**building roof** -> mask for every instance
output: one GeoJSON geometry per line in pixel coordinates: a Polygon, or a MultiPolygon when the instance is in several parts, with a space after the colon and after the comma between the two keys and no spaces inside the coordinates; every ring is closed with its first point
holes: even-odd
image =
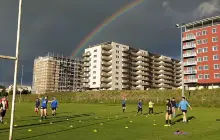
{"type": "Polygon", "coordinates": [[[185,24],[183,24],[183,27],[190,28],[204,25],[209,24],[213,22],[215,22],[216,24],[216,22],[220,23],[220,16],[215,16],[213,17],[207,18],[200,20],[185,24]]]}

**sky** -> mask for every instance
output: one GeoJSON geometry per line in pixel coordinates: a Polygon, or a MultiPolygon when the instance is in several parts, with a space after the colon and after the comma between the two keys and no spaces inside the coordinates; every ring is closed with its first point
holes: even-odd
{"type": "MultiPolygon", "coordinates": [[[[21,66],[24,65],[24,71],[23,84],[32,85],[33,67],[34,59],[39,56],[44,56],[49,52],[53,52],[56,54],[62,54],[65,56],[70,56],[80,42],[85,38],[101,23],[108,18],[122,7],[135,0],[23,0],[20,41],[20,50],[18,78],[18,83],[20,83],[21,71],[21,66]]],[[[131,47],[143,49],[156,53],[172,57],[178,59],[180,58],[180,30],[174,27],[176,23],[185,23],[213,16],[220,15],[220,0],[144,0],[141,4],[125,13],[111,23],[98,33],[86,44],[80,50],[74,57],[79,57],[87,46],[107,41],[113,41],[131,46],[131,47]]],[[[18,5],[18,0],[0,0],[0,55],[4,55],[15,56],[16,37],[17,29],[18,5]]],[[[12,84],[13,80],[14,65],[14,61],[0,59],[0,83],[5,85],[12,84]]]]}

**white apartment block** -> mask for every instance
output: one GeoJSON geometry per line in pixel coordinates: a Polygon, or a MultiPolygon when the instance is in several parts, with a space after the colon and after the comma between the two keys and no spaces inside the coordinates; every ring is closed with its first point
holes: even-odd
{"type": "Polygon", "coordinates": [[[89,90],[127,90],[131,89],[138,90],[146,90],[150,88],[166,89],[170,89],[179,87],[181,83],[181,65],[179,61],[160,55],[156,55],[144,50],[136,49],[129,47],[129,46],[113,42],[107,42],[96,45],[88,47],[90,48],[85,49],[85,53],[83,55],[83,88],[89,90]]]}
{"type": "Polygon", "coordinates": [[[39,57],[34,60],[33,79],[33,93],[40,94],[42,94],[52,92],[73,91],[81,90],[82,84],[81,80],[82,72],[82,63],[80,60],[57,56],[49,55],[48,53],[48,56],[43,57],[39,57]]]}

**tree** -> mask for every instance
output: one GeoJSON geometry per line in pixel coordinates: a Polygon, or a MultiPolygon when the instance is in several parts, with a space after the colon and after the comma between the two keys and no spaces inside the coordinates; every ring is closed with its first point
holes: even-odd
{"type": "Polygon", "coordinates": [[[2,85],[0,85],[0,89],[6,89],[6,87],[2,85]]]}

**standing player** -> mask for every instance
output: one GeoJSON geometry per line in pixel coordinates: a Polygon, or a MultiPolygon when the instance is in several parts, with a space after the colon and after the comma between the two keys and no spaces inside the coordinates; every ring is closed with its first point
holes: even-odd
{"type": "Polygon", "coordinates": [[[173,117],[174,118],[175,118],[176,112],[176,106],[177,108],[176,103],[174,96],[171,101],[172,107],[172,111],[173,115],[172,113],[173,117]]]}
{"type": "Polygon", "coordinates": [[[42,102],[41,107],[41,120],[43,120],[43,115],[46,120],[47,116],[47,103],[51,101],[48,101],[48,97],[47,96],[43,98],[41,98],[42,102]]]}
{"type": "Polygon", "coordinates": [[[40,101],[38,97],[36,100],[35,107],[35,111],[38,115],[40,105],[40,101]]]}
{"type": "Polygon", "coordinates": [[[166,103],[167,101],[166,108],[166,113],[165,117],[166,123],[164,126],[171,126],[171,121],[172,109],[172,105],[169,98],[168,100],[167,98],[166,103]]]}
{"type": "Polygon", "coordinates": [[[147,114],[152,114],[153,116],[153,108],[154,104],[150,99],[149,104],[149,113],[147,114]]]}
{"type": "Polygon", "coordinates": [[[55,118],[56,114],[56,110],[58,107],[58,102],[54,96],[53,99],[51,102],[52,116],[54,116],[55,118]]]}
{"type": "Polygon", "coordinates": [[[136,115],[138,115],[138,114],[140,111],[142,116],[142,104],[143,106],[142,101],[143,100],[139,99],[138,106],[138,110],[136,115]]]}
{"type": "Polygon", "coordinates": [[[183,122],[186,123],[187,121],[186,112],[187,114],[187,110],[188,106],[192,111],[192,109],[188,102],[186,101],[185,97],[182,97],[182,100],[179,104],[179,106],[178,111],[180,108],[183,114],[183,122]]]}
{"type": "Polygon", "coordinates": [[[126,109],[126,100],[128,100],[124,97],[123,96],[122,103],[122,109],[124,113],[126,109]]]}
{"type": "Polygon", "coordinates": [[[7,102],[6,97],[3,97],[0,101],[0,122],[3,123],[3,118],[4,118],[6,114],[6,110],[8,109],[8,100],[7,102]]]}

